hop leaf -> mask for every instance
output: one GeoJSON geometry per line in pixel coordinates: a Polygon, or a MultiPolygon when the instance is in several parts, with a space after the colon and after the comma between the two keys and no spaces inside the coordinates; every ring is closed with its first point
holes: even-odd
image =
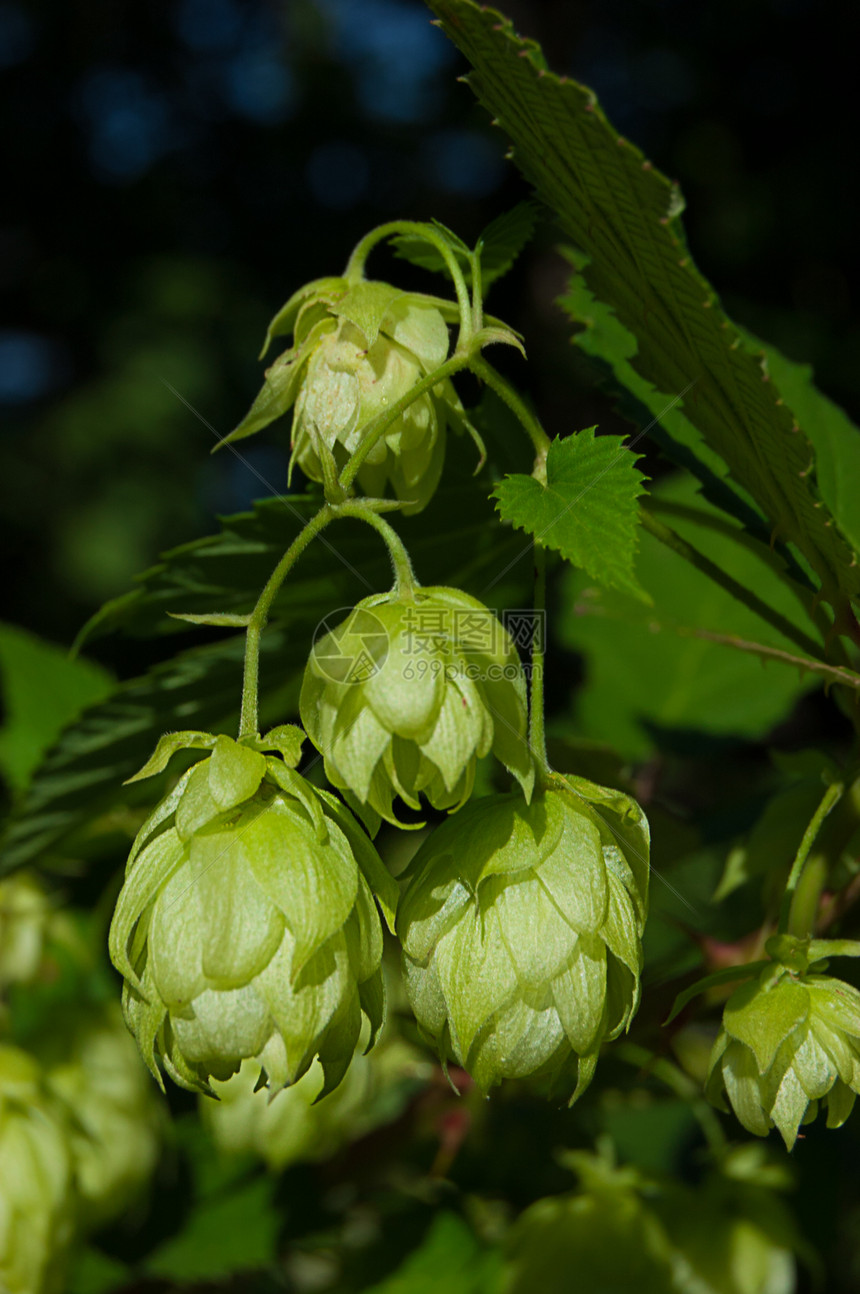
{"type": "MultiPolygon", "coordinates": [[[[366,837],[341,804],[311,786],[279,757],[222,736],[215,739],[211,755],[188,770],[140,830],[130,855],[110,934],[111,959],[125,979],[123,1002],[126,1020],[152,1073],[159,1078],[158,1059],[180,1085],[207,1091],[210,1078],[227,1079],[248,1058],[257,1059],[273,1089],[297,1081],[319,1055],[328,1091],[339,1083],[352,1057],[365,1012],[374,1037],[382,1022],[384,999],[381,971],[382,934],[369,880],[391,913],[391,880],[366,837]]],[[[287,734],[277,729],[272,739],[257,739],[256,746],[293,749],[287,734]]]]}
{"type": "Polygon", "coordinates": [[[638,806],[626,796],[571,778],[566,784],[537,794],[529,806],[518,794],[480,800],[435,831],[414,858],[398,918],[408,995],[421,1028],[443,1054],[464,1067],[483,1091],[504,1079],[540,1075],[576,1099],[592,1078],[601,1043],[625,1030],[637,1008],[648,881],[648,826],[638,806]]]}
{"type": "Polygon", "coordinates": [[[421,794],[437,809],[458,810],[471,794],[477,760],[493,751],[519,780],[528,795],[535,775],[526,740],[527,714],[525,682],[517,651],[504,627],[483,604],[456,589],[420,588],[408,597],[395,592],[363,599],[343,622],[315,644],[305,672],[300,707],[305,730],[324,757],[328,779],[391,822],[398,822],[392,807],[394,796],[419,811],[421,794]]]}

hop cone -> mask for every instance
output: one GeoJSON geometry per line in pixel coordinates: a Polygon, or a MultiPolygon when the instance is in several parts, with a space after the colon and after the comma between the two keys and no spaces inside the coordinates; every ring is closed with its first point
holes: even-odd
{"type": "Polygon", "coordinates": [[[397,795],[417,811],[423,794],[436,809],[459,810],[472,791],[477,760],[492,750],[531,793],[534,773],[526,740],[527,714],[525,682],[517,651],[506,630],[485,606],[457,589],[419,588],[410,596],[391,593],[365,598],[338,627],[316,642],[306,668],[300,702],[302,721],[310,738],[325,757],[326,775],[335,786],[350,792],[388,821],[398,822],[391,805],[397,795]]]}
{"type": "Polygon", "coordinates": [[[80,1221],[87,1227],[98,1226],[122,1214],[152,1174],[159,1151],[159,1113],[153,1089],[138,1052],[123,1023],[118,1005],[111,1004],[111,1009],[76,1011],[56,1023],[38,1053],[44,1067],[46,1088],[68,1115],[68,1137],[77,1193],[80,1221]]]}
{"type": "MultiPolygon", "coordinates": [[[[295,405],[292,437],[293,459],[311,480],[324,481],[321,455],[330,455],[339,470],[361,442],[371,420],[390,409],[446,360],[449,346],[448,327],[433,298],[402,292],[386,283],[371,281],[349,284],[345,279],[331,278],[309,284],[294,295],[273,322],[269,335],[294,330],[294,344],[267,369],[265,385],[245,419],[231,436],[236,439],[252,434],[295,405]]],[[[382,496],[388,482],[408,515],[423,509],[434,492],[444,463],[446,424],[465,425],[465,414],[450,381],[444,380],[412,401],[373,447],[358,473],[358,482],[369,495],[382,496]]]]}
{"type": "Polygon", "coordinates": [[[17,873],[0,881],[0,989],[9,984],[29,982],[38,974],[55,921],[55,916],[44,888],[36,877],[27,873],[17,873]]]}
{"type": "Polygon", "coordinates": [[[12,1045],[0,1045],[0,1289],[5,1294],[51,1294],[61,1289],[65,1255],[72,1235],[73,1211],[69,1147],[64,1124],[56,1115],[42,1091],[40,1069],[33,1057],[12,1045]]]}
{"type": "Polygon", "coordinates": [[[630,798],[574,777],[536,795],[529,806],[518,794],[477,801],[433,832],[414,858],[398,919],[409,998],[420,1026],[441,1052],[466,1069],[484,1092],[503,1079],[542,1075],[576,1099],[592,1077],[600,1045],[626,1028],[638,1005],[642,932],[647,904],[649,836],[645,816],[630,798]]]}
{"type": "Polygon", "coordinates": [[[763,1137],[776,1125],[790,1151],[802,1124],[814,1120],[821,1102],[827,1108],[827,1127],[840,1127],[850,1114],[860,1085],[860,993],[843,981],[818,973],[797,974],[788,967],[775,962],[766,966],[758,978],[737,988],[725,1006],[722,1027],[712,1050],[706,1090],[709,1099],[721,1109],[726,1109],[726,1098],[746,1130],[763,1137]]]}
{"type": "Polygon", "coordinates": [[[206,1090],[210,1078],[227,1079],[248,1057],[257,1059],[274,1089],[298,1080],[318,1054],[325,1071],[327,1091],[340,1081],[352,1057],[365,1011],[374,1035],[382,1020],[384,992],[381,973],[382,931],[367,876],[384,896],[393,884],[368,840],[334,797],[313,788],[288,765],[298,759],[297,729],[278,729],[257,745],[280,751],[267,756],[250,745],[200,734],[181,734],[168,740],[142,773],[157,772],[180,745],[211,745],[212,754],[189,770],[140,830],[131,853],[110,931],[111,957],[125,979],[123,1007],[149,1069],[158,1077],[157,1058],[180,1085],[206,1090]]]}

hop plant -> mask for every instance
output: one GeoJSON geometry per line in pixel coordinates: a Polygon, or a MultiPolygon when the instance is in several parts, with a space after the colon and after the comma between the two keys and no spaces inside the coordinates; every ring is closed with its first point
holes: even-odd
{"type": "Polygon", "coordinates": [[[174,751],[188,746],[208,747],[212,753],[189,769],[143,825],[132,848],[110,931],[111,957],[125,980],[123,1002],[126,1020],[152,1073],[159,1079],[157,1059],[183,1087],[207,1090],[210,1078],[227,1079],[248,1057],[257,1059],[274,1089],[299,1080],[318,1055],[325,1072],[325,1091],[337,1085],[350,1063],[365,1012],[374,1038],[383,1018],[384,992],[381,970],[382,934],[371,885],[393,920],[392,882],[367,838],[334,796],[310,786],[295,770],[303,735],[289,725],[246,743],[193,732],[164,738],[140,777],[162,770],[174,751]]]}
{"type": "Polygon", "coordinates": [[[390,822],[398,822],[392,807],[396,796],[418,811],[422,794],[436,808],[453,811],[462,807],[472,792],[477,760],[492,751],[518,779],[529,796],[535,774],[526,739],[527,711],[525,682],[517,651],[507,631],[484,605],[459,590],[439,587],[375,595],[363,600],[344,621],[315,644],[305,671],[300,704],[302,721],[311,740],[324,755],[328,779],[390,822]]]}
{"type": "MultiPolygon", "coordinates": [[[[292,433],[292,458],[312,481],[326,480],[325,459],[339,471],[359,445],[372,421],[393,407],[446,361],[449,347],[448,328],[438,300],[418,293],[407,293],[383,282],[327,278],[306,285],[289,300],[273,321],[267,338],[293,330],[294,344],[267,369],[265,384],[248,414],[230,437],[237,440],[257,431],[295,406],[292,433]]],[[[442,380],[408,404],[369,452],[357,475],[360,486],[370,495],[382,497],[388,483],[407,514],[422,511],[436,489],[443,466],[447,425],[467,426],[464,411],[450,380],[442,380]]]]}
{"type": "MultiPolygon", "coordinates": [[[[727,1100],[743,1127],[762,1137],[777,1126],[789,1151],[793,1148],[800,1126],[815,1119],[821,1104],[827,1108],[827,1127],[840,1127],[850,1114],[860,1087],[860,992],[843,981],[805,968],[806,956],[798,965],[796,941],[784,935],[768,942],[768,951],[779,954],[782,945],[787,949],[789,965],[777,960],[767,963],[756,978],[736,989],[724,1008],[722,1026],[711,1053],[706,1092],[712,1103],[725,1111],[727,1100]]],[[[823,949],[828,941],[817,941],[823,949]]]]}
{"type": "Polygon", "coordinates": [[[647,822],[638,806],[628,797],[577,778],[556,778],[528,804],[516,793],[475,802],[428,837],[413,860],[398,919],[408,996],[421,1028],[442,1054],[465,1068],[484,1092],[503,1079],[542,1075],[576,1099],[592,1078],[601,1043],[625,1030],[637,1008],[642,957],[640,942],[647,908],[649,839],[647,822]]]}
{"type": "Polygon", "coordinates": [[[37,1051],[44,1070],[46,1088],[67,1115],[69,1147],[74,1174],[80,1224],[90,1229],[121,1215],[151,1176],[159,1151],[161,1114],[140,1055],[126,1029],[118,1005],[112,1004],[98,1011],[76,1010],[53,1022],[49,1035],[37,1051]]]}
{"type": "Polygon", "coordinates": [[[343,1145],[368,1133],[375,1127],[394,1118],[414,1086],[429,1077],[427,1064],[413,1047],[397,1037],[384,1039],[367,1055],[360,1045],[340,1087],[319,1100],[325,1078],[318,1060],[297,1083],[270,1096],[258,1087],[260,1071],[258,1063],[245,1060],[239,1072],[226,1082],[212,1081],[217,1102],[201,1097],[201,1115],[219,1149],[225,1153],[253,1153],[277,1172],[296,1162],[314,1162],[330,1157],[343,1145]]]}
{"type": "Polygon", "coordinates": [[[62,1288],[65,1257],[73,1233],[74,1217],[70,1153],[64,1121],[57,1116],[44,1092],[40,1067],[32,1056],[15,1046],[3,1043],[0,1047],[0,1289],[6,1294],[52,1294],[62,1288]]]}

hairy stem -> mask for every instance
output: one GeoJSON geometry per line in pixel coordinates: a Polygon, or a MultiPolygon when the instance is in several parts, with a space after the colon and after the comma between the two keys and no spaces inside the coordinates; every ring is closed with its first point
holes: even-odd
{"type": "Polygon", "coordinates": [[[363,276],[366,259],[374,246],[392,235],[409,234],[422,238],[437,249],[445,262],[454,283],[460,317],[460,333],[457,346],[467,343],[472,334],[473,317],[467,284],[458,261],[446,239],[430,226],[416,222],[404,221],[394,221],[382,225],[371,231],[358,243],[351,255],[345,271],[345,278],[359,281],[363,276]]]}
{"type": "Polygon", "coordinates": [[[546,598],[546,550],[536,541],[533,546],[535,579],[534,594],[534,608],[536,615],[531,655],[530,699],[529,712],[529,747],[534,758],[545,771],[548,767],[545,730],[544,696],[545,626],[546,598]]]}
{"type": "Polygon", "coordinates": [[[400,597],[411,598],[417,583],[410,558],[404,544],[392,526],[363,501],[354,501],[350,500],[339,505],[335,510],[336,516],[353,518],[363,521],[377,531],[387,546],[391,560],[395,579],[395,591],[400,597]]]}
{"type": "Polygon", "coordinates": [[[468,365],[472,372],[489,386],[509,407],[529,435],[538,455],[545,455],[551,442],[539,421],[516,391],[510,385],[482,356],[475,356],[468,365]]]}
{"type": "Polygon", "coordinates": [[[258,728],[259,656],[261,635],[266,623],[271,605],[289,571],[314,537],[322,531],[337,514],[330,505],[326,503],[305,526],[281,558],[263,589],[252,613],[247,627],[239,733],[239,738],[256,735],[258,728]]]}

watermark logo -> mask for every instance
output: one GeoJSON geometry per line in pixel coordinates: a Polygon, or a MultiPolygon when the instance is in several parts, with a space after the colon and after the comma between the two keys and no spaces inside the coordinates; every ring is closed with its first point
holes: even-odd
{"type": "Polygon", "coordinates": [[[364,683],[382,670],[388,657],[389,649],[388,635],[382,623],[371,611],[364,608],[341,608],[326,617],[317,627],[313,641],[312,652],[317,665],[324,676],[336,683],[357,684],[364,683]]]}

